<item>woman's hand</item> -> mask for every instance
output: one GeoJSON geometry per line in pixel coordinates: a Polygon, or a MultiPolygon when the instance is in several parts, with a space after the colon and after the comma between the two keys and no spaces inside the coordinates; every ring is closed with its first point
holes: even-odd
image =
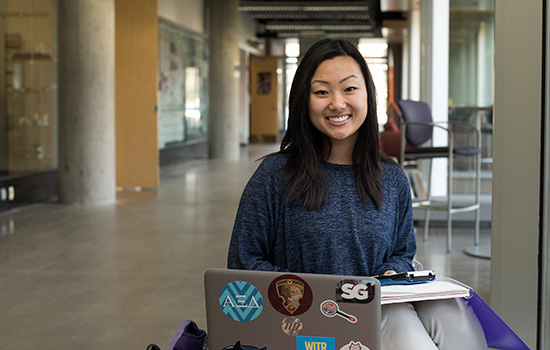
{"type": "Polygon", "coordinates": [[[383,274],[386,275],[391,275],[396,274],[396,271],[390,270],[387,271],[383,274]]]}

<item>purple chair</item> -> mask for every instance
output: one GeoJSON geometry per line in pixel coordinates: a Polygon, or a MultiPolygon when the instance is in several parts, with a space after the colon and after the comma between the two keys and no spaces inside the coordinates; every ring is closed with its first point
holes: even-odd
{"type": "Polygon", "coordinates": [[[433,121],[431,110],[428,104],[422,101],[402,100],[398,102],[400,111],[402,137],[401,144],[401,166],[406,170],[406,165],[417,164],[419,160],[425,159],[429,162],[428,171],[427,188],[426,193],[413,201],[413,208],[425,211],[424,240],[427,240],[429,227],[430,210],[447,211],[447,252],[450,252],[452,244],[452,214],[475,210],[475,245],[479,245],[480,205],[481,143],[481,133],[475,126],[468,123],[461,123],[461,127],[471,132],[475,135],[476,144],[472,146],[454,144],[454,134],[450,127],[445,127],[433,121]],[[475,157],[475,199],[473,204],[459,205],[453,202],[453,157],[475,157]],[[432,162],[434,158],[448,158],[447,194],[446,203],[438,203],[433,201],[431,193],[431,178],[432,162]],[[439,129],[447,133],[447,145],[441,146],[433,146],[433,129],[439,129]]]}

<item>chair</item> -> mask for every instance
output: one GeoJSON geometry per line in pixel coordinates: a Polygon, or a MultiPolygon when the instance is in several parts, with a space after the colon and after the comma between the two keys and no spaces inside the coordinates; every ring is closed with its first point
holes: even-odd
{"type": "Polygon", "coordinates": [[[425,211],[424,241],[428,238],[430,210],[447,211],[447,252],[451,252],[452,240],[452,218],[453,214],[470,211],[475,211],[475,245],[479,245],[480,203],[481,145],[481,133],[476,127],[468,123],[461,123],[461,127],[474,134],[476,142],[474,146],[454,145],[455,135],[450,126],[446,127],[433,122],[431,110],[427,103],[420,101],[402,100],[396,103],[399,107],[395,109],[400,117],[401,139],[401,151],[400,158],[401,164],[404,169],[406,164],[415,163],[419,160],[425,159],[429,161],[426,197],[413,201],[413,208],[425,211]],[[453,202],[453,157],[475,157],[475,199],[473,204],[465,205],[458,205],[453,202]],[[448,158],[447,193],[446,203],[438,203],[433,201],[431,193],[431,178],[432,162],[434,158],[448,158]],[[447,133],[447,146],[433,146],[433,129],[439,129],[447,133]]]}

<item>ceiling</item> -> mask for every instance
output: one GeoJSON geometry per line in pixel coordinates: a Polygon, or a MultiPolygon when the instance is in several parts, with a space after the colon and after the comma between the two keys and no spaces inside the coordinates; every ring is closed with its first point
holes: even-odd
{"type": "MultiPolygon", "coordinates": [[[[315,1],[301,0],[240,0],[239,10],[248,13],[258,24],[257,37],[262,38],[284,38],[317,39],[325,37],[342,38],[350,40],[362,38],[382,38],[389,43],[398,43],[402,42],[407,24],[408,11],[414,2],[418,7],[418,0],[319,0],[315,1]]],[[[465,36],[469,36],[482,19],[494,16],[494,0],[449,0],[451,20],[451,40],[465,36]],[[474,28],[468,32],[469,27],[474,28]]]]}
{"type": "Polygon", "coordinates": [[[266,0],[241,0],[239,10],[248,13],[258,24],[257,36],[261,38],[316,38],[323,37],[346,38],[383,38],[382,28],[387,24],[390,28],[396,25],[400,27],[406,26],[406,11],[408,11],[408,0],[319,0],[315,1],[285,0],[270,1],[266,0]]]}

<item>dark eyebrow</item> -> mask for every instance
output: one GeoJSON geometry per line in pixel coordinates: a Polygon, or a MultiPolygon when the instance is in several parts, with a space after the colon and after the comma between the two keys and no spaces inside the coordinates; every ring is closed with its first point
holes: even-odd
{"type": "Polygon", "coordinates": [[[345,81],[350,79],[353,78],[359,79],[359,77],[358,77],[354,74],[351,75],[347,77],[346,77],[339,82],[340,83],[346,82],[345,81]]]}
{"type": "Polygon", "coordinates": [[[331,84],[327,81],[321,80],[315,80],[313,81],[312,81],[311,85],[313,85],[315,83],[319,83],[329,85],[331,84]]]}
{"type": "MultiPolygon", "coordinates": [[[[354,74],[352,74],[342,79],[339,83],[342,83],[352,78],[360,79],[354,74]]],[[[323,80],[313,80],[311,84],[318,83],[327,84],[325,85],[329,85],[331,84],[327,81],[323,80]]]]}

